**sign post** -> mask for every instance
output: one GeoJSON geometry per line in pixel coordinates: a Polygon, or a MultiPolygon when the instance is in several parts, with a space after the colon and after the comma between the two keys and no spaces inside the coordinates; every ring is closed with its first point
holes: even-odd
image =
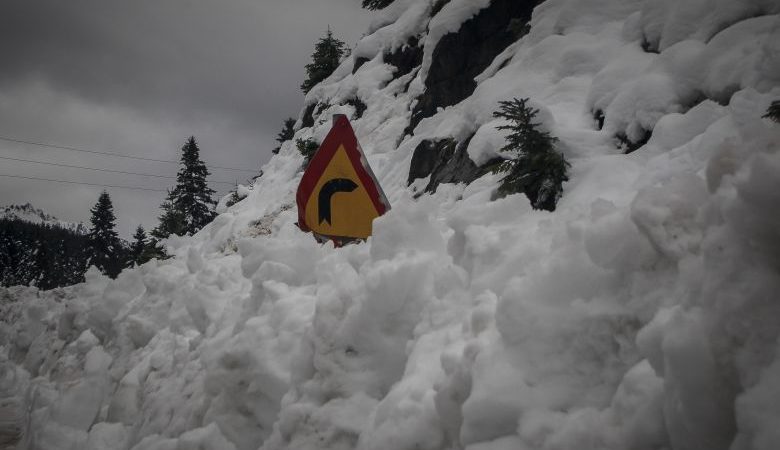
{"type": "Polygon", "coordinates": [[[372,223],[375,218],[380,216],[390,209],[389,203],[370,167],[346,115],[334,115],[332,128],[313,157],[305,171],[297,190],[296,199],[298,210],[298,227],[305,232],[312,232],[318,241],[331,240],[338,246],[351,241],[366,239],[372,232],[372,223]]]}

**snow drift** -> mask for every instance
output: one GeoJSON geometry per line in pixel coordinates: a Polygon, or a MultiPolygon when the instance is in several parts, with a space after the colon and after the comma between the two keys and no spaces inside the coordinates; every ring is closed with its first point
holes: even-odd
{"type": "Polygon", "coordinates": [[[499,53],[478,77],[472,94],[425,117],[411,117],[441,42],[491,6],[491,2],[398,0],[381,13],[348,61],[308,94],[295,137],[323,139],[334,113],[350,114],[360,142],[394,209],[377,220],[369,242],[337,249],[297,230],[294,197],[303,159],[292,142],[285,143],[244,198],[194,237],[169,240],[175,258],[126,271],[112,281],[91,270],[84,285],[44,292],[22,286],[0,291],[1,324],[0,437],[31,449],[579,449],[774,449],[780,441],[780,208],[780,125],[761,117],[780,92],[780,7],[773,1],[550,0],[535,7],[528,31],[499,53]],[[407,183],[415,150],[422,142],[452,139],[462,144],[472,166],[497,158],[503,139],[491,114],[500,100],[529,97],[573,168],[555,213],[532,210],[522,193],[490,202],[501,175],[486,173],[467,183],[443,183],[421,196],[426,177],[407,183]],[[416,46],[422,50],[407,71],[385,62],[386,56],[416,46]]]}

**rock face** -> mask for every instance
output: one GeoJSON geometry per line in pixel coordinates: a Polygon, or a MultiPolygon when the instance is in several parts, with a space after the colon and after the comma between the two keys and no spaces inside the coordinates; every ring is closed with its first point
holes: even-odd
{"type": "Polygon", "coordinates": [[[516,40],[517,36],[512,29],[517,27],[517,21],[526,22],[530,20],[533,9],[541,1],[537,0],[493,0],[490,5],[462,25],[458,32],[445,35],[438,43],[433,53],[432,63],[425,82],[426,90],[419,98],[413,110],[411,122],[408,131],[412,131],[422,119],[433,115],[439,107],[444,107],[456,104],[471,95],[476,87],[475,77],[485,70],[499,53],[516,40]]]}
{"type": "Polygon", "coordinates": [[[301,127],[310,127],[314,125],[314,116],[313,118],[314,111],[317,105],[316,103],[311,103],[305,107],[303,114],[302,113],[301,127]]]}
{"type": "Polygon", "coordinates": [[[354,74],[366,63],[370,61],[368,58],[362,57],[357,57],[354,63],[353,67],[352,74],[354,74]]]}
{"type": "Polygon", "coordinates": [[[318,102],[314,102],[307,105],[304,110],[301,120],[301,126],[305,128],[306,127],[310,127],[314,125],[315,117],[319,116],[319,114],[331,105],[327,103],[318,102]]]}
{"type": "Polygon", "coordinates": [[[408,185],[420,178],[431,177],[423,192],[431,193],[435,192],[439,184],[446,183],[471,183],[485,173],[488,167],[492,166],[497,161],[490,161],[483,166],[477,166],[468,155],[467,150],[471,137],[460,144],[453,139],[444,139],[435,141],[427,140],[422,141],[415,149],[412,157],[409,176],[407,181],[408,185]]]}
{"type": "Polygon", "coordinates": [[[390,53],[384,53],[383,58],[384,62],[394,66],[398,69],[393,75],[395,79],[402,77],[421,65],[423,57],[423,50],[417,37],[413,37],[403,46],[390,53]]]}
{"type": "MultiPolygon", "coordinates": [[[[465,99],[473,93],[477,84],[474,79],[490,65],[498,54],[518,39],[518,31],[530,20],[533,9],[541,0],[492,0],[490,5],[462,24],[458,31],[443,36],[436,45],[432,55],[432,61],[425,82],[425,91],[417,99],[406,134],[413,134],[413,130],[422,119],[434,115],[439,107],[454,105],[465,99]]],[[[470,183],[486,172],[471,161],[466,151],[470,138],[461,144],[451,139],[422,141],[415,150],[408,179],[409,185],[416,179],[431,176],[425,192],[434,192],[440,183],[470,183]]],[[[418,37],[412,37],[402,46],[383,54],[383,62],[397,68],[393,74],[394,80],[407,75],[420,68],[423,60],[423,48],[418,37]]],[[[302,127],[314,126],[314,119],[323,108],[315,102],[306,106],[302,115],[302,127]]],[[[357,119],[365,112],[365,104],[358,98],[345,102],[355,107],[357,119]]],[[[368,62],[368,58],[356,58],[352,70],[353,74],[368,62]]],[[[440,1],[434,8],[434,16],[448,1],[440,1]]]]}
{"type": "Polygon", "coordinates": [[[652,136],[652,130],[645,130],[641,138],[635,142],[628,138],[625,134],[621,133],[615,137],[618,142],[618,147],[623,150],[625,154],[629,154],[637,150],[649,142],[649,141],[652,136]]]}
{"type": "Polygon", "coordinates": [[[352,120],[356,120],[362,117],[368,106],[358,97],[353,98],[348,100],[344,103],[351,106],[355,108],[355,113],[352,120]]]}

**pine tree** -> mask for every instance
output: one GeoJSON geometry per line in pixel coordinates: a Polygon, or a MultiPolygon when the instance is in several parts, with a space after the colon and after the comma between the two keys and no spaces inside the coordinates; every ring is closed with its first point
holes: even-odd
{"type": "Polygon", "coordinates": [[[237,181],[234,189],[230,191],[228,200],[226,202],[226,206],[229,207],[234,205],[240,201],[241,199],[239,195],[238,194],[238,184],[237,181]]]}
{"type": "Polygon", "coordinates": [[[176,199],[174,195],[174,191],[169,191],[166,200],[162,203],[161,208],[164,213],[158,218],[160,224],[150,233],[155,238],[160,239],[164,239],[172,235],[182,235],[186,234],[185,228],[184,215],[179,209],[175,207],[176,199]]]}
{"type": "Polygon", "coordinates": [[[141,265],[148,261],[151,259],[147,247],[150,246],[148,237],[145,230],[142,225],[139,225],[136,230],[135,234],[133,236],[134,241],[132,243],[130,247],[130,252],[128,262],[128,267],[132,267],[134,265],[141,265]]]}
{"type": "Polygon", "coordinates": [[[281,132],[277,136],[276,140],[280,145],[273,150],[272,151],[273,154],[278,154],[280,150],[283,143],[292,139],[293,139],[295,132],[294,127],[296,120],[292,118],[287,118],[284,122],[283,128],[281,132]]]}
{"type": "Polygon", "coordinates": [[[390,5],[394,0],[362,0],[362,7],[368,9],[373,10],[377,10],[382,9],[390,5]]]}
{"type": "Polygon", "coordinates": [[[91,228],[88,236],[90,251],[88,265],[94,265],[105,274],[114,278],[120,273],[124,265],[124,247],[115,230],[115,217],[113,211],[113,206],[109,194],[104,190],[95,205],[91,210],[91,228]]]}
{"type": "Polygon", "coordinates": [[[177,183],[173,190],[169,191],[166,200],[161,206],[163,213],[160,219],[160,225],[151,233],[158,238],[166,238],[172,234],[181,235],[196,233],[215,217],[214,207],[217,203],[213,198],[215,191],[208,187],[206,179],[210,174],[206,166],[199,157],[199,149],[194,137],[190,137],[182,148],[181,167],[177,175],[177,183]]]}
{"type": "Polygon", "coordinates": [[[334,37],[329,27],[326,36],[319,41],[315,46],[315,51],[312,55],[312,63],[306,65],[307,78],[301,86],[302,92],[307,93],[317,84],[331,75],[339,65],[342,57],[346,55],[347,51],[346,46],[344,42],[334,37]]]}
{"type": "Polygon", "coordinates": [[[147,243],[147,236],[145,230],[142,225],[139,225],[136,230],[135,234],[133,236],[134,241],[130,244],[130,255],[132,262],[136,262],[142,253],[147,243]]]}
{"type": "Polygon", "coordinates": [[[553,211],[563,191],[562,183],[568,180],[567,170],[570,166],[561,153],[555,149],[556,138],[539,128],[539,124],[532,121],[540,111],[527,105],[528,98],[509,101],[500,101],[500,110],[493,113],[494,117],[510,120],[511,124],[497,127],[511,132],[507,137],[507,144],[500,150],[513,156],[497,167],[496,172],[507,172],[496,193],[499,198],[513,193],[524,192],[529,199],[533,208],[553,211]]]}

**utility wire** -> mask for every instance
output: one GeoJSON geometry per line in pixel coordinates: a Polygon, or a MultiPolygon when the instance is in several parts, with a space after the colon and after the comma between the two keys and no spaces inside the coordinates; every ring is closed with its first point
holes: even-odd
{"type": "MultiPolygon", "coordinates": [[[[45,143],[22,140],[12,138],[4,136],[0,136],[0,140],[17,143],[33,145],[52,148],[62,149],[72,151],[111,156],[130,159],[167,163],[179,164],[179,161],[157,159],[137,156],[132,156],[109,152],[104,152],[68,146],[57,145],[45,143]]],[[[211,168],[229,170],[257,173],[257,170],[251,170],[238,168],[218,166],[210,166],[211,168]]]]}
{"type": "MultiPolygon", "coordinates": [[[[176,177],[143,173],[106,169],[96,168],[66,164],[54,163],[39,161],[17,158],[0,156],[0,159],[30,163],[40,164],[61,167],[73,168],[97,171],[144,176],[171,179],[176,179],[176,177]]],[[[210,181],[210,183],[215,183],[232,185],[236,184],[234,182],[218,181],[210,181]]]]}
{"type": "Polygon", "coordinates": [[[47,181],[52,182],[83,185],[103,187],[121,188],[123,189],[138,190],[160,192],[168,192],[167,190],[147,188],[141,187],[132,186],[116,185],[102,184],[61,180],[51,179],[47,178],[31,177],[15,175],[5,174],[0,174],[0,177],[5,177],[18,178],[30,180],[47,181]]]}

